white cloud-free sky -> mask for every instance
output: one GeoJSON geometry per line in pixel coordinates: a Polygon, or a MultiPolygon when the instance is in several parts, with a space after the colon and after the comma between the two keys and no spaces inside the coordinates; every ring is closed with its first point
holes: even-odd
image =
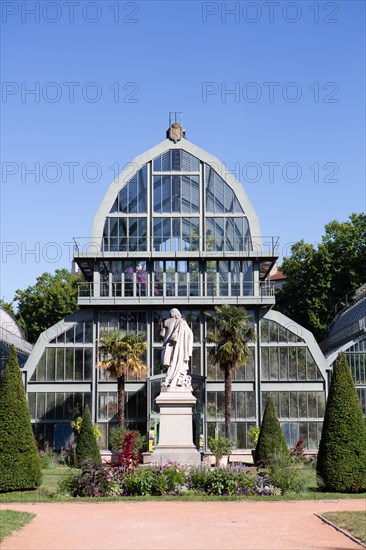
{"type": "Polygon", "coordinates": [[[365,3],[356,1],[318,2],[288,2],[272,1],[242,2],[158,1],[126,2],[115,0],[93,1],[1,1],[2,39],[1,157],[2,161],[1,204],[1,297],[11,302],[17,288],[25,288],[44,272],[70,266],[70,244],[72,237],[90,237],[93,217],[116,172],[137,155],[164,139],[170,111],[181,111],[188,139],[220,158],[242,182],[258,214],[263,235],[279,235],[282,255],[289,254],[290,244],[302,238],[313,244],[320,240],[325,224],[334,218],[344,222],[352,212],[365,211],[365,3]]]}

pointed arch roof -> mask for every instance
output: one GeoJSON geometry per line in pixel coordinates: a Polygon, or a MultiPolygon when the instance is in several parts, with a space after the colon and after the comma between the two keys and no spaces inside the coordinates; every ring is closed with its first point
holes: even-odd
{"type": "Polygon", "coordinates": [[[186,139],[184,138],[176,143],[166,139],[134,158],[132,162],[128,163],[122,171],[109,187],[98,209],[94,219],[92,234],[93,241],[98,242],[102,234],[105,221],[119,192],[138,171],[142,166],[152,160],[159,155],[171,149],[181,149],[192,155],[213,168],[219,175],[231,188],[236,196],[242,207],[248,220],[251,236],[261,237],[259,221],[256,213],[245,190],[242,185],[219,159],[186,139]]]}

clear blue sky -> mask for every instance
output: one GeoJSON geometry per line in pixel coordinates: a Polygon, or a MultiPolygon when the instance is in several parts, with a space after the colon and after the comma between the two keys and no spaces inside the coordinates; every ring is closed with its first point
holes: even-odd
{"type": "Polygon", "coordinates": [[[1,296],[11,302],[17,288],[25,288],[44,272],[70,266],[67,244],[75,236],[89,237],[95,212],[113,178],[113,167],[122,166],[145,150],[164,139],[170,111],[181,111],[188,139],[220,158],[230,169],[236,169],[259,216],[263,235],[279,235],[282,255],[288,255],[290,244],[302,238],[311,243],[319,242],[325,224],[334,218],[344,222],[351,213],[365,210],[365,30],[365,3],[360,1],[332,2],[236,2],[119,2],[115,0],[60,2],[2,2],[2,203],[1,210],[2,268],[1,296]],[[26,171],[36,167],[36,175],[26,171]],[[36,94],[26,92],[35,88],[36,94]]]}

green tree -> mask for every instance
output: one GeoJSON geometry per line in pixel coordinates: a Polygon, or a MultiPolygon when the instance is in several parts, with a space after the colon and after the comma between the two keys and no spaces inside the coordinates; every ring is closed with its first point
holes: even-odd
{"type": "Polygon", "coordinates": [[[215,307],[215,314],[206,313],[206,315],[214,321],[214,330],[210,331],[207,336],[207,341],[215,345],[210,349],[209,354],[214,363],[219,365],[224,372],[225,388],[225,437],[230,440],[231,420],[232,380],[233,374],[239,366],[247,363],[251,355],[251,351],[248,345],[249,342],[255,342],[256,338],[255,330],[250,324],[250,320],[246,313],[245,309],[241,307],[224,304],[225,305],[215,307]]]}
{"type": "Polygon", "coordinates": [[[366,430],[361,405],[352,378],[345,354],[341,352],[333,370],[333,374],[326,407],[317,461],[317,473],[319,477],[319,483],[326,491],[345,492],[360,492],[366,490],[366,430]]]}
{"type": "Polygon", "coordinates": [[[117,396],[118,400],[117,405],[118,423],[118,427],[122,428],[125,427],[125,384],[127,375],[129,374],[138,378],[143,378],[146,374],[146,366],[142,358],[146,351],[145,335],[130,333],[122,331],[112,331],[105,334],[99,341],[99,348],[100,360],[97,365],[99,368],[104,369],[117,379],[117,396]]]}
{"type": "Polygon", "coordinates": [[[30,489],[36,488],[40,485],[42,477],[40,461],[31,426],[29,411],[15,348],[12,345],[4,374],[2,384],[0,388],[0,492],[30,489]]]}
{"type": "Polygon", "coordinates": [[[90,411],[87,404],[84,409],[80,431],[77,435],[76,440],[76,457],[77,465],[81,466],[84,461],[91,460],[96,463],[101,463],[101,457],[93,427],[90,411]]]}
{"type": "Polygon", "coordinates": [[[77,298],[77,283],[82,281],[83,277],[79,274],[72,274],[66,269],[58,269],[53,276],[48,272],[38,277],[35,285],[31,285],[25,290],[17,290],[15,296],[15,300],[18,301],[18,312],[24,320],[27,329],[28,339],[31,343],[35,343],[39,335],[45,330],[78,309],[77,298]]]}
{"type": "Polygon", "coordinates": [[[255,451],[255,465],[267,465],[272,462],[280,460],[285,462],[285,463],[290,461],[290,456],[287,444],[281,427],[278,419],[276,413],[272,399],[269,396],[264,413],[258,440],[255,451]]]}
{"type": "Polygon", "coordinates": [[[277,293],[277,309],[313,332],[318,341],[324,339],[328,327],[337,312],[346,303],[345,299],[346,295],[354,290],[365,282],[366,263],[366,215],[353,213],[347,222],[332,221],[325,226],[325,233],[320,244],[316,247],[306,243],[302,240],[292,246],[290,257],[284,259],[280,269],[286,276],[286,282],[282,290],[277,293]]]}

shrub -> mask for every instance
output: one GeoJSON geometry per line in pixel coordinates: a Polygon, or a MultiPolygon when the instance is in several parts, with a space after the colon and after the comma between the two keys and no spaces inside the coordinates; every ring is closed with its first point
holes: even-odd
{"type": "Polygon", "coordinates": [[[43,451],[39,449],[40,462],[42,470],[43,469],[52,469],[57,468],[59,464],[57,452],[56,454],[47,442],[43,451]]]}
{"type": "Polygon", "coordinates": [[[228,469],[220,468],[215,468],[209,472],[206,479],[205,490],[207,494],[214,495],[229,495],[234,494],[237,487],[236,478],[234,473],[228,469]]]}
{"type": "Polygon", "coordinates": [[[211,495],[257,495],[261,496],[275,494],[276,490],[268,480],[263,476],[254,473],[245,468],[240,467],[230,468],[217,468],[213,469],[201,466],[190,470],[188,480],[188,487],[192,490],[198,493],[203,493],[211,495]]]}
{"type": "Polygon", "coordinates": [[[38,487],[41,483],[42,477],[40,461],[32,430],[27,402],[20,369],[17,358],[15,349],[12,345],[4,374],[2,384],[0,388],[0,492],[30,489],[38,487]]]}
{"type": "Polygon", "coordinates": [[[124,494],[130,496],[140,495],[144,496],[149,495],[153,495],[157,496],[166,494],[168,491],[168,478],[164,476],[162,470],[158,467],[152,467],[140,468],[133,469],[124,477],[123,482],[124,494]]]}
{"type": "Polygon", "coordinates": [[[141,460],[140,454],[137,449],[136,438],[136,432],[128,431],[123,435],[122,450],[118,454],[117,464],[127,469],[131,468],[135,468],[141,460]]]}
{"type": "Polygon", "coordinates": [[[135,437],[134,442],[132,448],[133,454],[138,455],[142,451],[146,444],[146,438],[139,431],[129,430],[125,428],[112,428],[109,435],[109,446],[112,451],[118,454],[123,452],[125,446],[126,438],[125,440],[126,434],[134,433],[135,437]]]}
{"type": "Polygon", "coordinates": [[[290,454],[291,460],[296,463],[305,463],[307,460],[304,453],[304,441],[302,440],[298,440],[296,444],[289,450],[290,454]]]}
{"type": "Polygon", "coordinates": [[[88,460],[83,462],[81,474],[73,479],[71,478],[64,482],[64,487],[67,487],[72,496],[92,497],[105,496],[108,491],[109,473],[105,465],[93,463],[95,462],[88,460]]]}
{"type": "Polygon", "coordinates": [[[306,476],[303,471],[298,468],[294,463],[288,461],[288,457],[281,455],[275,455],[272,459],[268,466],[268,478],[271,484],[280,489],[282,493],[293,492],[297,493],[303,491],[307,484],[306,476]]]}
{"type": "Polygon", "coordinates": [[[267,401],[260,432],[255,452],[255,464],[258,466],[264,466],[270,463],[272,459],[281,455],[285,459],[290,460],[289,452],[285,438],[276,414],[273,403],[271,398],[269,397],[267,401]]]}
{"type": "Polygon", "coordinates": [[[162,472],[167,479],[168,491],[169,493],[173,493],[180,492],[186,483],[189,474],[187,466],[180,464],[177,462],[168,461],[168,463],[163,467],[162,472]]]}
{"type": "Polygon", "coordinates": [[[327,491],[346,492],[360,492],[366,490],[366,431],[360,401],[357,395],[345,354],[341,353],[334,368],[326,407],[322,432],[317,461],[318,484],[327,491]]]}
{"type": "Polygon", "coordinates": [[[93,431],[93,426],[88,405],[86,405],[84,409],[83,418],[81,429],[76,439],[77,442],[76,447],[76,457],[77,465],[81,466],[84,461],[91,460],[98,464],[101,464],[101,457],[96,438],[93,431]]]}

